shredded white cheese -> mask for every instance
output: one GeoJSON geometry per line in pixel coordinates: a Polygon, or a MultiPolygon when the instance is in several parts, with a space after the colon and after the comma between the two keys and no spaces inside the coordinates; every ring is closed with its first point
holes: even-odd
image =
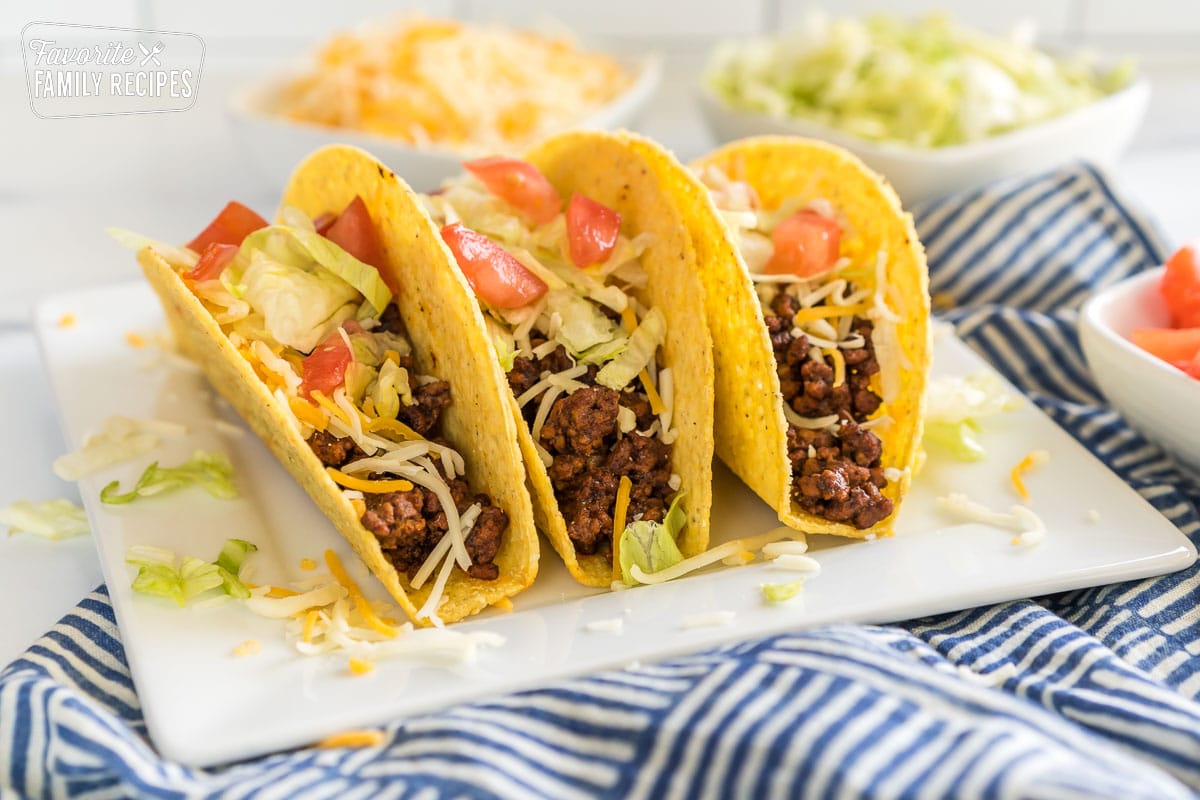
{"type": "Polygon", "coordinates": [[[685,616],[682,622],[682,628],[686,630],[708,627],[722,627],[731,624],[736,616],[736,612],[724,610],[705,612],[685,616]]]}
{"type": "Polygon", "coordinates": [[[605,633],[617,635],[623,632],[624,619],[620,617],[596,620],[587,623],[583,626],[585,631],[595,633],[605,633]]]}
{"type": "Polygon", "coordinates": [[[814,574],[819,573],[821,568],[819,562],[810,556],[800,553],[782,553],[774,558],[771,562],[773,566],[783,569],[805,573],[814,574]]]}
{"type": "Polygon", "coordinates": [[[1018,545],[1034,545],[1043,540],[1046,530],[1043,521],[1029,508],[1019,505],[1012,506],[1009,513],[997,512],[971,500],[965,494],[953,493],[937,499],[939,507],[968,521],[978,522],[1013,531],[1018,534],[1011,542],[1018,545]]]}
{"type": "MultiPolygon", "coordinates": [[[[808,549],[807,541],[803,540],[783,540],[785,541],[772,542],[767,544],[762,547],[762,551],[765,556],[771,558],[784,555],[797,555],[806,553],[808,549]]],[[[801,536],[804,534],[796,534],[801,536]]]]}

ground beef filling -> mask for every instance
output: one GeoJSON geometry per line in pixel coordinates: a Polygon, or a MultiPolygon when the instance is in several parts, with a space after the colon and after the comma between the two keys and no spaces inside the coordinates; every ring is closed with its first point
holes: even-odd
{"type": "Polygon", "coordinates": [[[880,492],[887,484],[881,467],[882,443],[872,431],[861,429],[860,424],[880,407],[882,400],[870,387],[870,376],[880,371],[872,343],[872,323],[867,319],[855,318],[850,329],[864,338],[864,347],[841,350],[846,366],[844,383],[834,387],[834,369],[823,360],[810,359],[807,336],[794,337],[792,319],[799,307],[796,297],[781,291],[771,302],[772,315],[766,317],[784,401],[801,417],[839,416],[838,431],[805,429],[790,425],[787,432],[788,455],[792,470],[792,496],[802,509],[821,518],[863,529],[873,526],[893,512],[893,501],[880,492]]]}
{"type": "MultiPolygon", "coordinates": [[[[627,519],[663,520],[671,498],[669,459],[671,448],[655,438],[635,432],[648,429],[655,419],[644,391],[632,387],[622,392],[594,384],[596,368],[592,367],[576,380],[588,385],[555,401],[539,435],[539,442],[554,458],[549,473],[569,536],[579,554],[603,554],[610,558],[617,490],[621,475],[630,477],[631,491],[627,519]],[[632,410],[637,420],[636,430],[619,435],[618,410],[623,406],[632,410]]],[[[560,372],[573,366],[562,346],[540,359],[516,358],[507,378],[517,397],[536,383],[544,371],[560,372]]],[[[522,409],[531,426],[539,403],[534,398],[522,409]]],[[[534,348],[545,340],[532,340],[534,348]]]]}
{"type": "MultiPolygon", "coordinates": [[[[449,528],[446,514],[436,493],[415,485],[411,491],[364,495],[365,510],[361,523],[378,538],[384,553],[399,572],[411,578],[449,528]]],[[[464,543],[473,563],[467,572],[471,577],[483,580],[495,580],[500,572],[494,562],[508,524],[508,515],[484,494],[472,494],[466,481],[460,477],[446,481],[459,514],[477,502],[483,509],[464,543]]],[[[408,406],[402,405],[398,418],[422,436],[431,438],[443,411],[451,402],[449,386],[445,381],[435,381],[411,388],[414,402],[408,406]]],[[[348,437],[340,438],[323,431],[315,431],[307,442],[324,465],[338,468],[367,455],[348,437]]],[[[393,304],[382,315],[379,327],[403,335],[403,326],[393,304]]],[[[404,355],[399,365],[409,370],[411,384],[412,358],[404,355]]],[[[372,478],[389,478],[393,476],[376,475],[372,478]]]]}

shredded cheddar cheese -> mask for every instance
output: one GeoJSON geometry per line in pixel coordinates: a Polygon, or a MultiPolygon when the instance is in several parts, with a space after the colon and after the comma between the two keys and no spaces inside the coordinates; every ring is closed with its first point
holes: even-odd
{"type": "Polygon", "coordinates": [[[754,553],[748,550],[743,550],[734,553],[722,559],[722,563],[728,566],[741,566],[752,562],[755,558],[754,553]]]}
{"type": "Polygon", "coordinates": [[[267,597],[276,599],[296,596],[300,593],[284,587],[276,586],[270,586],[266,594],[267,597]]]}
{"type": "Polygon", "coordinates": [[[318,405],[332,416],[336,417],[346,424],[352,426],[352,422],[347,415],[345,411],[319,390],[314,390],[309,394],[318,405]]]}
{"type": "Polygon", "coordinates": [[[379,432],[395,434],[405,440],[416,441],[425,441],[424,437],[399,420],[380,418],[372,418],[363,427],[368,432],[379,432]]]}
{"type": "Polygon", "coordinates": [[[138,333],[131,331],[125,333],[125,341],[132,347],[136,349],[143,349],[147,344],[146,339],[138,333]]]}
{"type": "Polygon", "coordinates": [[[313,559],[309,558],[303,558],[300,562],[300,566],[302,570],[310,571],[315,569],[317,565],[313,559]]]}
{"type": "Polygon", "coordinates": [[[326,471],[333,481],[342,487],[368,493],[406,492],[413,490],[413,485],[410,481],[402,479],[382,480],[368,480],[348,475],[332,467],[327,467],[326,471]]]}
{"type": "Polygon", "coordinates": [[[366,598],[361,593],[353,595],[356,609],[362,616],[368,627],[389,638],[395,638],[400,631],[388,625],[382,620],[378,616],[366,598]]]}
{"type": "Polygon", "coordinates": [[[64,329],[72,327],[76,324],[76,318],[74,314],[70,313],[64,313],[59,319],[57,323],[58,327],[64,329]]]}
{"type": "Polygon", "coordinates": [[[391,349],[385,350],[384,359],[390,361],[397,366],[400,366],[400,357],[398,351],[391,349]]]}
{"type": "Polygon", "coordinates": [[[833,361],[834,379],[833,386],[838,387],[845,383],[846,368],[844,356],[839,348],[826,348],[821,351],[833,361]]]}
{"type": "Polygon", "coordinates": [[[351,657],[348,662],[349,671],[356,676],[361,676],[369,674],[374,671],[375,665],[371,661],[364,659],[355,657],[351,657]]]}
{"type": "Polygon", "coordinates": [[[331,573],[334,577],[347,591],[354,602],[356,608],[363,617],[366,624],[374,630],[390,638],[394,638],[400,631],[387,625],[380,619],[363,594],[359,586],[349,575],[338,557],[331,549],[327,549],[324,554],[324,558],[331,573]]]}
{"type": "Polygon", "coordinates": [[[1010,474],[1012,483],[1017,493],[1024,502],[1029,502],[1031,497],[1024,482],[1024,474],[1031,469],[1049,460],[1049,453],[1044,450],[1034,450],[1027,454],[1012,470],[1010,474]]]}
{"type": "Polygon", "coordinates": [[[506,597],[503,597],[493,603],[492,606],[506,613],[511,613],[514,608],[513,604],[510,598],[506,597]]]}
{"type": "Polygon", "coordinates": [[[385,740],[384,732],[377,730],[351,730],[332,735],[317,743],[316,747],[326,749],[353,748],[375,747],[381,745],[385,740]]]}
{"type": "Polygon", "coordinates": [[[321,409],[297,397],[288,397],[288,405],[293,414],[301,421],[320,431],[324,431],[327,425],[327,417],[323,414],[321,409]]]}
{"type": "Polygon", "coordinates": [[[798,325],[820,319],[827,319],[843,316],[863,314],[870,310],[871,306],[865,303],[845,306],[829,305],[823,305],[800,309],[793,317],[794,324],[798,325]]]}
{"type": "Polygon", "coordinates": [[[261,643],[256,640],[246,640],[237,645],[233,650],[233,655],[237,657],[244,657],[261,653],[261,643]]]}
{"type": "Polygon", "coordinates": [[[357,516],[360,518],[364,515],[366,511],[365,502],[361,499],[357,498],[353,498],[350,502],[355,511],[357,516]]]}
{"type": "Polygon", "coordinates": [[[626,520],[632,486],[632,482],[628,476],[622,475],[619,481],[613,516],[612,555],[613,576],[615,581],[622,578],[620,562],[620,539],[626,527],[626,520]]]}
{"type": "Polygon", "coordinates": [[[303,642],[307,644],[311,642],[314,628],[318,618],[318,611],[315,609],[310,609],[305,616],[302,637],[303,642]]]}

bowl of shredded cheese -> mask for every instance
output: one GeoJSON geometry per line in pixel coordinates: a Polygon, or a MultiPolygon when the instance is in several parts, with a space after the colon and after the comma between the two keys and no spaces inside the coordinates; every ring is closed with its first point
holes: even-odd
{"type": "Polygon", "coordinates": [[[386,24],[371,24],[332,36],[305,62],[235,94],[229,111],[236,132],[259,171],[274,185],[283,185],[296,162],[313,149],[333,141],[358,145],[371,151],[418,190],[432,190],[442,179],[457,173],[464,159],[497,154],[519,154],[544,137],[573,127],[612,128],[631,126],[654,93],[661,73],[657,57],[626,59],[583,49],[570,38],[426,17],[405,17],[386,24]]]}

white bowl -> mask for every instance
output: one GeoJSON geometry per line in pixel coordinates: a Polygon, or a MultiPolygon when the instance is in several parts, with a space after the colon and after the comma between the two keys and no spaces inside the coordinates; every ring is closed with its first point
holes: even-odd
{"type": "MultiPolygon", "coordinates": [[[[400,140],[345,128],[337,128],[292,120],[275,112],[280,92],[298,74],[293,70],[272,77],[236,93],[231,100],[228,112],[235,134],[242,144],[254,168],[274,191],[286,184],[297,164],[312,151],[324,145],[337,142],[356,145],[372,153],[418,191],[431,191],[444,179],[460,173],[462,161],[489,153],[457,151],[443,148],[418,148],[400,140]]],[[[574,127],[604,129],[628,127],[634,124],[652,97],[661,79],[661,59],[652,55],[637,60],[617,59],[634,74],[634,82],[626,91],[574,127]]]]}
{"type": "Polygon", "coordinates": [[[1095,380],[1108,399],[1136,429],[1169,452],[1183,465],[1200,473],[1200,389],[1200,382],[1135,345],[1128,337],[1135,328],[1169,327],[1169,315],[1159,290],[1163,268],[1145,272],[1102,290],[1090,298],[1081,311],[1079,330],[1082,347],[1095,380]]]}
{"type": "Polygon", "coordinates": [[[1145,114],[1150,94],[1149,83],[1141,78],[1124,89],[1065,114],[1003,134],[960,145],[938,148],[921,148],[866,140],[816,122],[791,118],[783,119],[761,112],[736,110],[723,103],[709,87],[701,85],[700,105],[713,135],[722,143],[754,135],[773,134],[796,135],[824,140],[846,148],[888,179],[906,204],[974,187],[994,179],[1042,171],[1072,160],[1087,160],[1103,166],[1111,165],[1130,143],[1145,114]]]}

